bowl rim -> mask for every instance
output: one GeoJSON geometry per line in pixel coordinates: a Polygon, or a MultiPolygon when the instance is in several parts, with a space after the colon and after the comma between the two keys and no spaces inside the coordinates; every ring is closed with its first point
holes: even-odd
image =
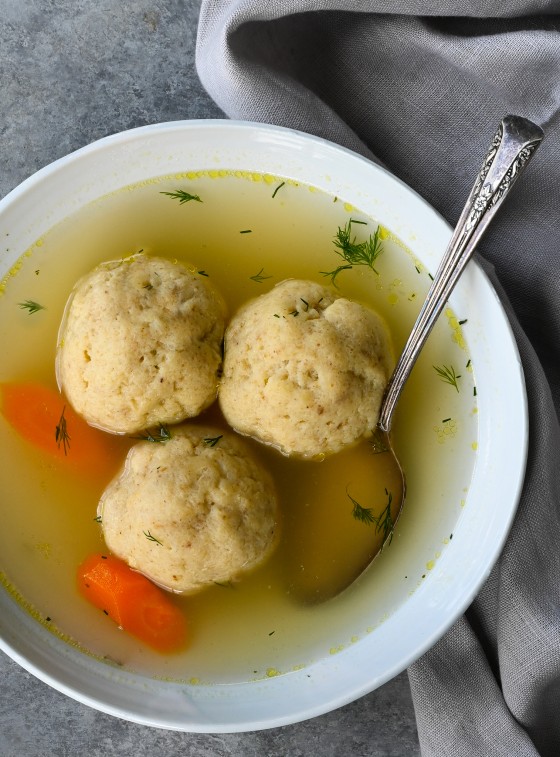
{"type": "MultiPolygon", "coordinates": [[[[0,620],[0,648],[25,669],[44,682],[65,694],[100,711],[146,725],[182,731],[209,733],[251,731],[291,724],[324,714],[363,696],[400,673],[438,641],[474,599],[499,557],[514,519],[522,489],[528,450],[528,407],[523,370],[513,331],[499,298],[486,273],[475,260],[468,265],[477,280],[486,290],[493,312],[500,313],[502,334],[506,335],[514,370],[510,377],[518,404],[515,419],[517,432],[516,467],[507,480],[509,509],[500,524],[500,531],[492,535],[491,547],[486,564],[474,566],[459,599],[451,604],[446,619],[435,624],[424,621],[420,643],[410,648],[380,674],[373,675],[364,670],[356,673],[360,661],[355,648],[345,649],[337,655],[336,669],[344,688],[331,692],[319,702],[315,698],[325,674],[324,660],[313,663],[305,670],[312,673],[313,685],[308,684],[303,674],[290,673],[269,680],[227,685],[221,692],[210,695],[200,686],[189,687],[184,684],[168,684],[169,692],[157,681],[142,682],[145,688],[160,697],[168,692],[174,703],[177,697],[185,699],[195,711],[195,720],[166,719],[164,715],[153,716],[141,706],[134,710],[117,698],[107,701],[103,674],[100,680],[94,663],[88,662],[86,667],[93,680],[88,693],[78,675],[68,675],[64,668],[69,656],[66,643],[52,637],[42,651],[30,634],[16,635],[2,632],[4,622],[0,620]],[[240,708],[234,718],[228,713],[233,698],[242,696],[251,688],[251,702],[270,696],[272,690],[282,686],[282,680],[292,677],[303,689],[284,709],[264,716],[261,712],[240,708]],[[217,715],[206,712],[217,702],[217,715]]],[[[438,212],[414,190],[384,167],[334,142],[293,129],[250,121],[219,119],[195,119],[164,122],[138,127],[104,137],[50,163],[27,178],[0,200],[0,216],[54,175],[100,151],[163,135],[193,133],[202,129],[213,138],[224,130],[242,138],[279,139],[313,153],[340,156],[355,167],[377,174],[402,192],[438,230],[440,238],[451,237],[452,229],[438,212]]],[[[436,581],[449,558],[447,551],[442,556],[431,578],[436,581]]],[[[427,581],[413,594],[418,602],[422,599],[430,586],[427,581]]],[[[26,612],[14,602],[15,614],[26,612]]]]}

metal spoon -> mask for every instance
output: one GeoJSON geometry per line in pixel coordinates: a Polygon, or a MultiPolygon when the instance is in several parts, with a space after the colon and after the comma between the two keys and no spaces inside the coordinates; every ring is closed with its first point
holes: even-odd
{"type": "Polygon", "coordinates": [[[458,280],[482,236],[517,179],[528,163],[544,137],[542,129],[532,122],[519,116],[507,115],[501,122],[484,161],[432,283],[424,303],[387,386],[378,421],[378,428],[386,434],[390,433],[395,409],[401,393],[419,354],[458,280]]]}
{"type": "Polygon", "coordinates": [[[403,486],[400,502],[394,502],[393,523],[401,513],[405,500],[405,475],[391,444],[390,434],[395,410],[401,393],[421,350],[465,267],[471,258],[478,243],[517,179],[529,162],[545,135],[539,126],[521,116],[509,115],[503,118],[498,128],[429,290],[427,296],[387,386],[380,410],[377,431],[401,472],[403,486]]]}

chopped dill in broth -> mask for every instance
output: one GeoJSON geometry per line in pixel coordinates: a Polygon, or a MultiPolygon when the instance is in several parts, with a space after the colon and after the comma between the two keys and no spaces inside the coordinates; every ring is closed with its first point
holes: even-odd
{"type": "MultiPolygon", "coordinates": [[[[462,507],[456,480],[465,498],[475,460],[477,424],[474,374],[463,336],[464,323],[448,309],[437,325],[404,392],[395,420],[394,441],[408,479],[405,508],[382,552],[362,577],[334,600],[316,604],[302,601],[317,574],[329,573],[355,558],[355,538],[367,542],[375,538],[375,525],[360,516],[367,508],[380,517],[395,483],[369,441],[319,462],[291,460],[251,440],[251,446],[276,480],[283,515],[281,544],[270,561],[234,585],[217,585],[192,597],[172,597],[188,616],[189,644],[184,652],[163,656],[140,644],[77,594],[76,567],[89,553],[105,550],[96,515],[98,500],[108,480],[86,480],[24,441],[0,414],[2,525],[0,532],[0,573],[4,586],[49,629],[93,655],[135,671],[193,683],[242,681],[285,673],[342,649],[376,627],[420,585],[450,539],[462,507]],[[473,447],[471,468],[453,466],[457,451],[473,447]]],[[[192,263],[200,275],[208,276],[226,299],[230,316],[242,304],[286,278],[312,279],[328,285],[331,277],[322,275],[341,267],[334,280],[340,294],[372,305],[388,322],[397,355],[403,345],[429,285],[430,275],[400,241],[380,226],[378,233],[384,251],[369,265],[345,266],[333,242],[338,230],[348,226],[359,241],[377,232],[377,223],[341,200],[295,182],[252,174],[238,176],[224,171],[215,177],[206,172],[185,178],[163,177],[113,193],[81,209],[47,233],[22,258],[17,271],[7,275],[0,288],[0,382],[35,380],[55,388],[54,359],[58,329],[66,301],[76,281],[100,262],[141,252],[192,263]]],[[[225,426],[216,403],[195,421],[225,426]]],[[[115,438],[115,472],[132,442],[126,438],[115,438]]]]}

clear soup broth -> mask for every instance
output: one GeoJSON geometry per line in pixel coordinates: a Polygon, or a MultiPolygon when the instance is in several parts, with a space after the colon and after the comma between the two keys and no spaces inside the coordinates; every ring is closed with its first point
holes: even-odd
{"type": "MultiPolygon", "coordinates": [[[[282,539],[271,561],[233,585],[216,585],[193,597],[172,597],[189,619],[189,644],[181,654],[161,655],[138,642],[77,594],[76,568],[88,554],[106,549],[96,517],[98,500],[108,480],[84,480],[28,443],[0,415],[2,526],[0,533],[1,576],[5,589],[49,630],[108,663],[153,676],[195,683],[246,681],[290,672],[354,643],[381,623],[426,579],[442,551],[452,543],[453,529],[459,517],[474,466],[477,434],[475,380],[459,314],[448,309],[434,331],[399,402],[393,440],[406,473],[407,493],[404,510],[388,542],[367,571],[346,591],[328,602],[310,603],[301,599],[302,562],[309,571],[326,569],[336,546],[352,560],[354,534],[372,527],[354,519],[352,499],[379,512],[386,504],[386,490],[393,488],[382,460],[367,441],[321,462],[291,460],[249,439],[249,443],[276,480],[283,516],[282,539]],[[455,459],[471,448],[473,465],[456,470],[455,459]],[[452,369],[457,381],[450,383],[437,369],[452,369]],[[458,496],[457,477],[464,483],[458,496]]],[[[74,213],[38,240],[3,280],[0,299],[0,382],[34,380],[55,387],[54,364],[58,328],[68,296],[77,280],[99,263],[141,252],[191,263],[200,274],[208,276],[225,297],[230,315],[244,302],[261,294],[285,278],[312,279],[328,285],[328,273],[343,263],[332,242],[338,230],[352,220],[352,232],[359,241],[374,233],[378,223],[341,199],[291,181],[247,172],[200,172],[180,178],[165,176],[110,194],[74,213]],[[198,196],[201,201],[182,202],[164,193],[180,190],[198,196]],[[44,306],[35,313],[20,305],[29,300],[44,306]]],[[[373,306],[388,323],[396,354],[401,350],[430,283],[430,273],[389,230],[380,228],[384,249],[373,270],[365,265],[342,270],[335,280],[340,294],[373,306]]],[[[225,426],[216,403],[195,421],[225,426]]],[[[117,441],[116,471],[132,441],[124,438],[117,441]]]]}

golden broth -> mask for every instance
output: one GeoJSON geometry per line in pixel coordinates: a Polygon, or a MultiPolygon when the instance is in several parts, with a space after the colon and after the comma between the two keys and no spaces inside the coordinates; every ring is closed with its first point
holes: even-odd
{"type": "MultiPolygon", "coordinates": [[[[191,682],[240,681],[287,672],[356,641],[391,613],[424,579],[451,536],[462,506],[455,482],[459,474],[466,492],[474,464],[477,432],[474,376],[459,322],[449,310],[437,326],[414,371],[399,406],[393,437],[407,476],[407,500],[391,542],[351,589],[329,602],[311,605],[300,598],[314,592],[314,576],[336,575],[340,566],[355,559],[356,540],[376,540],[374,527],[353,519],[352,499],[380,514],[398,483],[389,479],[385,455],[374,455],[368,442],[320,462],[293,461],[252,441],[252,447],[277,480],[283,514],[283,536],[277,552],[267,564],[234,586],[215,586],[196,596],[174,599],[189,617],[190,643],[185,653],[167,656],[153,652],[123,632],[78,595],[75,583],[76,567],[90,552],[104,550],[100,526],[95,521],[98,499],[107,481],[90,483],[72,474],[23,440],[0,416],[2,523],[0,549],[3,584],[47,627],[96,656],[142,673],[191,682]],[[457,388],[441,380],[433,366],[453,366],[461,377],[457,388]],[[458,472],[453,465],[457,450],[472,447],[472,466],[458,472]]],[[[98,263],[140,251],[189,262],[209,277],[228,302],[229,312],[286,278],[308,278],[327,283],[321,272],[334,270],[341,262],[333,245],[334,234],[351,218],[368,223],[352,225],[358,240],[374,232],[377,223],[340,200],[303,185],[259,175],[220,172],[157,179],[111,194],[78,211],[38,240],[3,283],[0,299],[0,382],[33,379],[54,386],[54,358],[58,328],[68,295],[76,281],[98,263]],[[197,195],[203,200],[181,203],[163,193],[181,189],[197,195]],[[31,314],[17,305],[30,299],[46,308],[31,314]]],[[[336,279],[341,294],[373,305],[389,324],[397,353],[402,347],[430,282],[429,274],[389,232],[382,229],[384,252],[376,263],[377,274],[365,266],[343,271],[336,279]]],[[[216,404],[199,420],[224,425],[216,404]]],[[[122,457],[131,441],[122,439],[122,457]]]]}

